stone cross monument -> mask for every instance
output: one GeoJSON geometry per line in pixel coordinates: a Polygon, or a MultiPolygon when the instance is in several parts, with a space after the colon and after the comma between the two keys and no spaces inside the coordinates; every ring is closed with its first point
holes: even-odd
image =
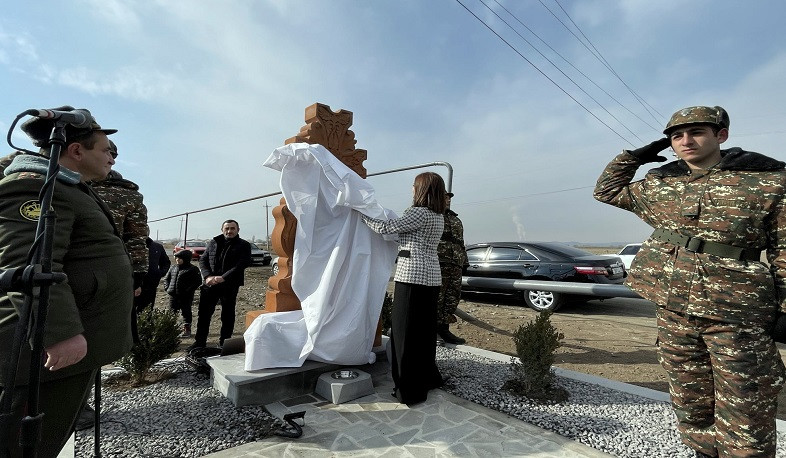
{"type": "MultiPolygon", "coordinates": [[[[316,103],[305,109],[305,124],[297,135],[286,140],[284,144],[299,143],[320,144],[361,177],[366,178],[367,172],[363,164],[367,157],[367,151],[355,148],[356,142],[354,132],[349,129],[352,124],[353,113],[344,109],[334,112],[327,105],[316,103]]],[[[275,221],[271,242],[275,251],[279,256],[279,272],[269,279],[269,289],[266,295],[265,312],[281,312],[301,309],[300,302],[291,288],[291,259],[294,253],[294,241],[297,221],[287,207],[283,197],[279,205],[272,210],[275,221]]],[[[251,323],[247,320],[247,326],[251,323]]]]}

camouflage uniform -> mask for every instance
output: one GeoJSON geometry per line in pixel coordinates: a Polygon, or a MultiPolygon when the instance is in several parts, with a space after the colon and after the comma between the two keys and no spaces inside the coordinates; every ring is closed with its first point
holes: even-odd
{"type": "Polygon", "coordinates": [[[17,151],[8,155],[7,155],[0,158],[0,180],[4,176],[4,172],[7,167],[11,164],[14,158],[22,153],[21,151],[17,151]]]}
{"type": "Polygon", "coordinates": [[[448,208],[444,217],[444,229],[437,249],[442,279],[442,285],[440,289],[438,301],[438,325],[445,325],[450,324],[460,299],[463,266],[468,262],[463,237],[463,225],[457,214],[448,208]]]}
{"type": "Polygon", "coordinates": [[[784,163],[760,154],[734,148],[721,151],[721,162],[708,170],[692,170],[681,160],[650,170],[642,181],[631,182],[642,161],[626,150],[609,163],[598,180],[594,195],[597,200],[633,212],[651,226],[725,245],[746,248],[757,255],[765,249],[770,268],[750,255],[741,260],[702,252],[704,248],[686,247],[653,235],[642,246],[632,265],[626,284],[643,297],[657,304],[659,359],[670,376],[670,392],[683,442],[700,452],[713,456],[774,456],[777,395],[786,375],[783,364],[769,332],[777,311],[786,311],[786,173],[784,163]]]}
{"type": "Polygon", "coordinates": [[[131,257],[136,288],[141,285],[141,280],[148,269],[148,250],[146,242],[149,231],[147,220],[147,210],[138,186],[133,182],[123,178],[121,174],[113,170],[106,180],[93,183],[93,190],[100,196],[112,213],[115,225],[131,257]]]}

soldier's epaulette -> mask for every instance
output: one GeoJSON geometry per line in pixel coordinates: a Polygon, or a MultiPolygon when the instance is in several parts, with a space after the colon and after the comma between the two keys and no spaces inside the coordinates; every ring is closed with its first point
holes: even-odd
{"type": "Polygon", "coordinates": [[[33,172],[25,171],[23,172],[19,172],[17,175],[17,179],[40,179],[44,178],[44,175],[39,173],[33,172]]]}

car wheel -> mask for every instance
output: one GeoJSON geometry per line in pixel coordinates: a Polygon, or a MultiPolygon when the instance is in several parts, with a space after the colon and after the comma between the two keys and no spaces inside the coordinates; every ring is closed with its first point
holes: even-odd
{"type": "Polygon", "coordinates": [[[273,275],[277,275],[279,271],[279,268],[277,263],[276,263],[272,265],[272,271],[273,275]]]}
{"type": "Polygon", "coordinates": [[[545,311],[554,312],[560,308],[564,302],[564,298],[561,294],[548,291],[540,291],[528,290],[524,292],[524,299],[528,307],[540,312],[545,311]]]}

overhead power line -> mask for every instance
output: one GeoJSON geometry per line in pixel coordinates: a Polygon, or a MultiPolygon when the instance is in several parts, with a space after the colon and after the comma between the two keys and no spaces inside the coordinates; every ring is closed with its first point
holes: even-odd
{"type": "Polygon", "coordinates": [[[653,118],[657,123],[661,121],[651,112],[654,111],[662,118],[664,116],[659,113],[628,85],[613,68],[589,39],[572,19],[557,0],[554,0],[570,21],[584,38],[584,41],[576,35],[570,27],[566,24],[541,0],[539,0],[542,6],[548,10],[554,17],[559,22],[603,65],[624,85],[642,106],[653,118]]]}
{"type": "Polygon", "coordinates": [[[521,34],[509,23],[498,14],[483,0],[479,0],[488,10],[504,23],[525,42],[537,52],[542,57],[547,61],[566,78],[571,82],[583,93],[600,107],[604,111],[632,135],[637,138],[641,142],[645,142],[621,121],[596,99],[585,90],[574,80],[561,69],[550,59],[521,34]]]}
{"type": "Polygon", "coordinates": [[[646,125],[654,130],[659,131],[659,129],[651,124],[629,108],[603,88],[550,45],[534,31],[524,23],[520,19],[497,0],[494,0],[496,4],[512,17],[523,27],[529,31],[534,36],[545,46],[558,56],[567,64],[580,74],[598,89],[615,102],[630,114],[646,125]]]}
{"type": "Polygon", "coordinates": [[[610,126],[596,115],[545,73],[541,69],[525,56],[521,52],[478,16],[471,10],[460,0],[456,0],[459,4],[501,40],[517,54],[534,68],[547,79],[576,103],[580,106],[589,114],[624,141],[632,146],[634,146],[632,142],[631,142],[610,126]]]}

